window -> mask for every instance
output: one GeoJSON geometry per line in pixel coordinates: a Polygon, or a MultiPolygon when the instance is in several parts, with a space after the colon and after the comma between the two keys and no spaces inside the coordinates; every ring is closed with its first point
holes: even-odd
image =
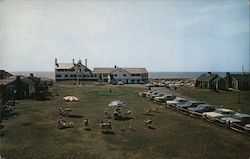
{"type": "Polygon", "coordinates": [[[127,74],[123,74],[124,78],[126,75],[127,74]]]}
{"type": "Polygon", "coordinates": [[[107,77],[109,75],[107,74],[103,74],[103,77],[107,77]]]}
{"type": "Polygon", "coordinates": [[[61,74],[57,74],[56,77],[61,77],[61,74]]]}
{"type": "Polygon", "coordinates": [[[71,74],[70,77],[73,77],[75,75],[71,74]]]}
{"type": "Polygon", "coordinates": [[[67,73],[66,75],[65,73],[65,77],[68,77],[67,73]]]}
{"type": "Polygon", "coordinates": [[[117,76],[117,74],[114,74],[114,76],[117,76]]]}

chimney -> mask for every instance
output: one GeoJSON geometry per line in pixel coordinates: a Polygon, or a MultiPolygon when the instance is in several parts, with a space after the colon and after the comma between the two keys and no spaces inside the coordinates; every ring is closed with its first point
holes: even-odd
{"type": "Polygon", "coordinates": [[[57,60],[57,58],[55,58],[55,65],[58,65],[57,60]]]}
{"type": "Polygon", "coordinates": [[[208,71],[207,75],[211,75],[213,73],[209,72],[208,71]]]}
{"type": "Polygon", "coordinates": [[[230,77],[230,72],[226,72],[226,78],[225,76],[226,85],[226,89],[232,88],[232,81],[230,77]]]}
{"type": "Polygon", "coordinates": [[[15,77],[17,78],[15,79],[20,80],[20,76],[19,75],[15,77]]]}
{"type": "Polygon", "coordinates": [[[115,68],[117,68],[116,64],[114,67],[115,68]]]}
{"type": "Polygon", "coordinates": [[[31,73],[30,76],[31,77],[33,78],[33,73],[31,73]]]}
{"type": "Polygon", "coordinates": [[[87,59],[85,59],[85,65],[87,68],[87,59]]]}
{"type": "Polygon", "coordinates": [[[73,61],[72,61],[75,66],[74,58],[73,61]]]}

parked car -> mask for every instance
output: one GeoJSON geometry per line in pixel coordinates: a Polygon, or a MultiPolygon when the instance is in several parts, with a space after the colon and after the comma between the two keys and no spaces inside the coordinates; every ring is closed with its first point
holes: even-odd
{"type": "Polygon", "coordinates": [[[147,99],[148,98],[152,95],[155,95],[159,93],[159,91],[153,90],[154,91],[149,91],[146,95],[147,99]]]}
{"type": "Polygon", "coordinates": [[[120,85],[124,85],[124,82],[122,81],[118,81],[118,83],[116,84],[120,85]]]}
{"type": "Polygon", "coordinates": [[[250,122],[250,115],[246,114],[238,113],[233,114],[232,116],[221,118],[221,122],[223,122],[231,126],[231,125],[236,126],[236,125],[239,126],[241,127],[239,128],[243,128],[247,130],[248,130],[248,129],[250,122]]]}
{"type": "Polygon", "coordinates": [[[231,123],[240,124],[241,122],[241,120],[235,118],[231,116],[232,117],[229,116],[227,117],[220,118],[220,120],[222,123],[226,123],[228,125],[233,124],[231,123]]]}
{"type": "Polygon", "coordinates": [[[187,99],[176,97],[178,98],[173,99],[175,100],[170,101],[166,101],[166,104],[170,106],[176,106],[178,104],[183,104],[189,101],[187,99]]]}
{"type": "Polygon", "coordinates": [[[171,101],[175,99],[177,97],[174,95],[168,94],[164,94],[166,95],[159,97],[155,97],[154,100],[156,102],[162,103],[166,103],[166,101],[171,101]]]}
{"type": "Polygon", "coordinates": [[[148,87],[157,87],[158,85],[158,84],[154,82],[150,82],[145,85],[148,87]]]}
{"type": "Polygon", "coordinates": [[[153,94],[148,97],[150,100],[154,100],[155,97],[161,97],[165,95],[165,93],[156,93],[158,94],[153,94]]]}
{"type": "Polygon", "coordinates": [[[215,111],[211,112],[204,112],[202,116],[204,118],[210,119],[215,118],[220,118],[224,117],[231,116],[236,113],[232,110],[230,109],[221,108],[216,109],[215,111]]]}
{"type": "Polygon", "coordinates": [[[207,104],[200,104],[196,107],[192,107],[187,109],[192,112],[202,113],[207,112],[211,112],[215,110],[216,108],[214,106],[207,104]]]}
{"type": "Polygon", "coordinates": [[[178,108],[182,108],[187,109],[187,108],[196,107],[200,104],[205,104],[205,102],[201,101],[187,101],[189,102],[177,104],[177,105],[178,108]]]}
{"type": "Polygon", "coordinates": [[[221,121],[229,124],[233,124],[231,123],[237,124],[243,126],[250,124],[250,115],[246,114],[238,113],[236,113],[231,116],[221,118],[221,121]]]}
{"type": "Polygon", "coordinates": [[[165,87],[165,84],[163,83],[158,83],[158,87],[165,87]]]}

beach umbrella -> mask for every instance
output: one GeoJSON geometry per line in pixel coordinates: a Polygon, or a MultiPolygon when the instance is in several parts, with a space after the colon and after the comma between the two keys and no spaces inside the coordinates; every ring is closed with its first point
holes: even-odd
{"type": "Polygon", "coordinates": [[[114,100],[116,101],[113,101],[107,106],[112,107],[121,107],[125,106],[125,103],[124,102],[119,100],[114,100]]]}
{"type": "Polygon", "coordinates": [[[63,97],[63,100],[72,102],[73,101],[78,101],[78,98],[74,96],[67,96],[63,97]]]}

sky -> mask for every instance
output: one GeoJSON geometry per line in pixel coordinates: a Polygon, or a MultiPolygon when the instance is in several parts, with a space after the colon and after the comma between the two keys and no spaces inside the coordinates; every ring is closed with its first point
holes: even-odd
{"type": "Polygon", "coordinates": [[[249,12],[250,4],[249,0],[158,0],[105,0],[101,1],[79,0],[36,0],[32,1],[28,0],[0,0],[0,69],[4,69],[8,71],[54,71],[54,59],[57,58],[59,63],[70,63],[73,59],[80,60],[88,59],[88,66],[91,70],[95,67],[112,67],[116,65],[119,67],[146,67],[148,71],[155,71],[180,72],[187,71],[191,72],[210,71],[222,72],[233,71],[240,71],[243,64],[245,71],[250,71],[250,46],[249,12]]]}

